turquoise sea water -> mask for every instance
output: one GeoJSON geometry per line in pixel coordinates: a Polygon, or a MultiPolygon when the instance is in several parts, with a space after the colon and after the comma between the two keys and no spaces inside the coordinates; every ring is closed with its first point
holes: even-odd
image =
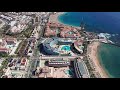
{"type": "Polygon", "coordinates": [[[101,63],[101,64],[109,76],[113,78],[115,77],[116,78],[120,78],[120,47],[115,46],[107,44],[104,44],[102,43],[99,48],[98,53],[99,59],[101,63]]]}
{"type": "MultiPolygon", "coordinates": [[[[111,34],[113,36],[110,39],[117,44],[120,44],[120,12],[70,12],[59,16],[58,19],[61,22],[65,24],[71,25],[74,26],[80,26],[80,24],[82,20],[82,17],[84,22],[85,23],[85,27],[87,31],[97,32],[98,33],[103,32],[111,34]]],[[[100,61],[101,64],[109,76],[114,78],[118,78],[119,77],[120,79],[120,47],[115,46],[107,44],[101,44],[98,51],[98,54],[100,61]]]]}

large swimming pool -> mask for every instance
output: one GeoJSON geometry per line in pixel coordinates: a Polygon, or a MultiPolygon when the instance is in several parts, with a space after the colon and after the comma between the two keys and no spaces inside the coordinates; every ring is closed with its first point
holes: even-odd
{"type": "Polygon", "coordinates": [[[70,51],[70,46],[63,46],[61,49],[61,50],[70,51]]]}

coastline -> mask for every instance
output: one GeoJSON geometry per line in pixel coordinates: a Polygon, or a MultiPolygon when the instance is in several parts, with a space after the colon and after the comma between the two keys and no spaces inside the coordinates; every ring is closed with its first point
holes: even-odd
{"type": "MultiPolygon", "coordinates": [[[[100,44],[100,42],[94,42],[89,45],[88,46],[87,50],[88,49],[89,49],[89,53],[88,51],[87,54],[89,57],[91,61],[94,65],[93,66],[95,69],[95,74],[97,75],[98,73],[101,77],[102,78],[109,78],[109,77],[104,69],[100,64],[100,61],[98,57],[98,48],[100,44]]],[[[70,25],[66,24],[63,23],[58,20],[60,19],[58,19],[60,15],[67,13],[65,12],[60,12],[55,14],[54,14],[50,16],[49,21],[50,22],[59,23],[67,26],[71,26],[77,28],[81,29],[80,28],[80,27],[70,25]]]]}
{"type": "Polygon", "coordinates": [[[49,20],[49,22],[60,23],[62,22],[59,22],[58,18],[59,16],[60,15],[64,14],[66,12],[59,12],[58,14],[58,12],[55,14],[50,15],[49,20]]]}
{"type": "Polygon", "coordinates": [[[100,44],[100,42],[92,42],[88,47],[89,51],[88,49],[88,55],[91,61],[94,63],[95,73],[98,73],[101,77],[102,78],[109,78],[109,77],[103,67],[101,66],[100,61],[98,57],[98,51],[100,44]]]}
{"type": "Polygon", "coordinates": [[[74,26],[67,24],[62,23],[59,19],[59,16],[68,12],[58,12],[55,14],[50,15],[49,20],[49,22],[51,22],[63,24],[67,26],[71,26],[75,28],[82,29],[80,27],[74,26]]]}
{"type": "MultiPolygon", "coordinates": [[[[102,68],[108,77],[109,78],[113,78],[113,75],[112,77],[103,65],[102,61],[100,60],[102,60],[101,55],[99,51],[100,50],[101,50],[100,46],[101,47],[103,48],[102,44],[104,43],[100,43],[99,47],[98,45],[97,53],[97,57],[102,68]]],[[[105,42],[105,44],[106,44],[106,43],[105,42]]],[[[110,44],[109,43],[109,45],[110,45],[110,44]]]]}

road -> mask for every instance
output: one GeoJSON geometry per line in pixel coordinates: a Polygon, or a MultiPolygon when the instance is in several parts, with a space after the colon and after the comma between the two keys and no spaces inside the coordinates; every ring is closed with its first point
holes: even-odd
{"type": "MultiPolygon", "coordinates": [[[[77,56],[42,56],[42,59],[51,59],[56,58],[57,59],[62,58],[66,58],[73,59],[77,57],[77,56]]],[[[78,57],[79,57],[80,56],[78,56],[78,57]]]]}
{"type": "Polygon", "coordinates": [[[18,47],[18,45],[19,45],[21,41],[17,42],[17,43],[14,47],[9,55],[15,55],[15,52],[18,47]]]}
{"type": "Polygon", "coordinates": [[[28,72],[28,77],[27,75],[28,79],[30,77],[32,77],[32,71],[36,69],[37,61],[41,61],[39,59],[39,55],[37,47],[38,45],[38,41],[35,46],[35,48],[33,52],[33,56],[30,57],[30,61],[29,64],[30,64],[28,72]]]}
{"type": "MultiPolygon", "coordinates": [[[[39,55],[39,58],[40,60],[49,59],[55,59],[53,58],[58,59],[65,59],[63,58],[73,59],[74,61],[75,58],[79,58],[79,56],[44,56],[40,57],[39,55]]],[[[37,58],[33,57],[30,58],[33,59],[37,60],[38,58],[37,56],[37,58]]]]}
{"type": "Polygon", "coordinates": [[[27,77],[30,78],[34,77],[32,75],[32,71],[34,71],[35,70],[37,66],[37,62],[40,61],[40,51],[38,51],[38,46],[43,39],[41,37],[45,36],[44,35],[44,33],[45,25],[41,25],[41,22],[40,24],[39,22],[38,27],[41,26],[40,30],[40,34],[38,31],[39,39],[38,38],[37,42],[35,46],[35,48],[33,52],[33,56],[30,57],[30,59],[28,71],[27,77]]]}
{"type": "Polygon", "coordinates": [[[4,21],[0,19],[0,20],[2,23],[0,25],[0,30],[5,24],[5,22],[4,21]]]}

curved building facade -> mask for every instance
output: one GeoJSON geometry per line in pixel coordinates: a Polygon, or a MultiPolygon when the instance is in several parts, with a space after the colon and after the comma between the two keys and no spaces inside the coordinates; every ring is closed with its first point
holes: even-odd
{"type": "Polygon", "coordinates": [[[82,40],[78,40],[74,42],[74,46],[76,50],[82,54],[83,52],[83,47],[85,47],[81,45],[83,45],[83,41],[82,40]]]}
{"type": "Polygon", "coordinates": [[[74,63],[74,67],[77,78],[90,78],[90,76],[87,68],[84,62],[81,60],[77,61],[79,60],[75,60],[74,63]]]}
{"type": "Polygon", "coordinates": [[[60,51],[59,49],[59,45],[65,45],[72,44],[72,41],[67,39],[63,40],[65,39],[56,38],[58,37],[52,37],[54,38],[49,38],[44,41],[43,44],[43,48],[46,53],[52,55],[59,55],[60,51]]]}
{"type": "Polygon", "coordinates": [[[59,48],[52,47],[57,44],[59,39],[57,38],[49,38],[45,40],[43,44],[43,48],[46,53],[54,55],[58,55],[59,54],[58,49],[59,48]]]}

